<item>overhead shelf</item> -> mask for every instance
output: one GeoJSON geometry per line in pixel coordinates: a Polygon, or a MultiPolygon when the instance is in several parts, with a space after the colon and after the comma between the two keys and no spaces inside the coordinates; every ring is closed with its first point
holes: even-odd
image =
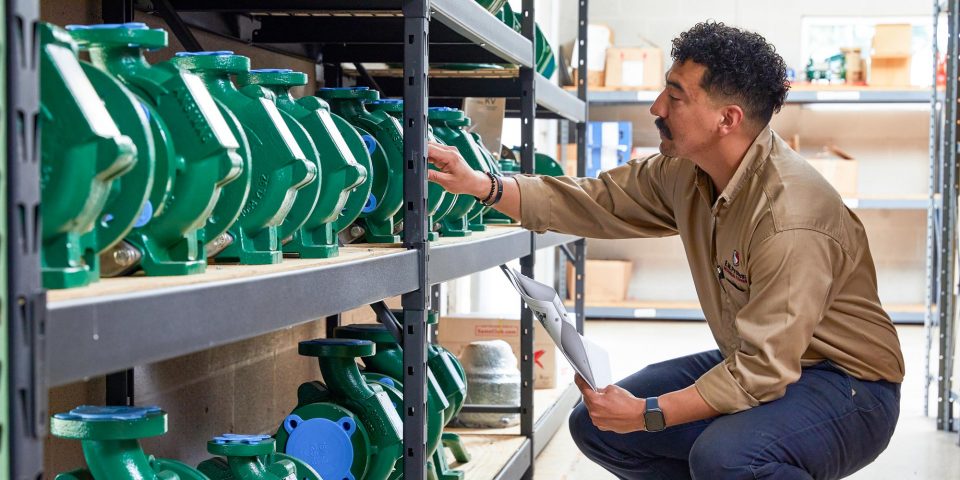
{"type": "MultiPolygon", "coordinates": [[[[196,15],[202,12],[222,14],[241,14],[255,18],[250,40],[257,44],[314,44],[320,47],[325,62],[403,62],[403,3],[399,0],[277,0],[269,3],[255,0],[171,0],[173,8],[182,13],[189,24],[228,36],[236,36],[230,29],[217,28],[226,24],[196,15]]],[[[432,0],[431,5],[431,43],[429,53],[432,62],[508,63],[530,67],[534,64],[532,43],[474,2],[461,0],[432,0]]]]}
{"type": "MultiPolygon", "coordinates": [[[[838,104],[847,103],[878,103],[882,104],[901,103],[929,103],[931,99],[931,92],[925,89],[886,90],[869,88],[857,89],[846,89],[833,88],[820,90],[810,89],[793,89],[789,92],[785,103],[791,104],[832,103],[838,104]]],[[[588,101],[592,104],[653,104],[661,90],[589,90],[588,95],[588,101]]]]}
{"type": "MultiPolygon", "coordinates": [[[[588,319],[599,319],[622,320],[632,319],[639,320],[668,320],[701,321],[705,320],[704,314],[696,303],[675,302],[667,302],[659,303],[655,302],[626,301],[622,302],[605,302],[601,304],[587,304],[585,308],[585,314],[588,319]]],[[[923,324],[925,311],[922,305],[883,305],[895,324],[923,324]]]]}

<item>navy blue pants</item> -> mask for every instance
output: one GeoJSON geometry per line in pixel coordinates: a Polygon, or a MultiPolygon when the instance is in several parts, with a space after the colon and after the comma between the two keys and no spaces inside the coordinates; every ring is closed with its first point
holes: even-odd
{"type": "MultiPolygon", "coordinates": [[[[569,420],[570,430],[576,444],[586,456],[622,479],[784,479],[833,479],[847,476],[873,461],[887,446],[895,428],[899,414],[900,385],[883,381],[862,381],[845,374],[827,361],[803,370],[799,380],[788,387],[782,398],[739,413],[670,427],[659,433],[637,432],[626,434],[600,431],[593,424],[583,404],[576,406],[569,420]]],[[[619,382],[620,386],[640,398],[656,396],[690,386],[698,377],[723,360],[720,351],[714,350],[651,365],[619,382]]]]}

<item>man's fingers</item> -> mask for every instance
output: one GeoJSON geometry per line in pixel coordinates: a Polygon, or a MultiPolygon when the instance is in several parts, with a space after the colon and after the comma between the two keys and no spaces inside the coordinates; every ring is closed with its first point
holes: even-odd
{"type": "Polygon", "coordinates": [[[428,170],[427,175],[429,181],[444,185],[453,180],[453,176],[448,173],[436,170],[428,170]]]}

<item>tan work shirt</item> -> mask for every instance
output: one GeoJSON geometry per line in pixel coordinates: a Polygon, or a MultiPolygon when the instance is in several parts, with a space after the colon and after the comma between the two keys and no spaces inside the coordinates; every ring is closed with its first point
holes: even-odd
{"type": "Polygon", "coordinates": [[[903,382],[904,364],[896,330],[879,302],[875,268],[862,223],[830,184],[768,127],[754,141],[725,190],[715,200],[711,178],[688,160],[657,155],[602,172],[598,178],[543,177],[519,176],[522,226],[538,232],[549,230],[596,238],[660,237],[680,234],[704,314],[725,360],[695,381],[699,392],[710,406],[722,413],[735,413],[781,397],[788,385],[798,380],[802,367],[828,360],[857,379],[903,382]]]}

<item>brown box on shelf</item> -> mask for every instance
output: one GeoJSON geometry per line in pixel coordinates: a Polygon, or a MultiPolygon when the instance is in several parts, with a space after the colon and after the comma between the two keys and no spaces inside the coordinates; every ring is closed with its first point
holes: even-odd
{"type": "MultiPolygon", "coordinates": [[[[615,302],[624,301],[627,297],[627,293],[632,276],[633,262],[625,260],[587,260],[585,267],[585,299],[586,303],[601,302],[615,302]]],[[[567,283],[567,291],[572,293],[574,289],[574,271],[572,266],[568,266],[567,283]]]]}
{"type": "Polygon", "coordinates": [[[631,87],[656,89],[663,86],[663,62],[662,51],[658,48],[624,47],[610,47],[606,53],[606,69],[604,79],[604,85],[608,87],[631,87]]]}
{"type": "MultiPolygon", "coordinates": [[[[493,316],[486,314],[457,314],[442,317],[438,327],[437,342],[459,357],[466,346],[475,341],[500,339],[506,341],[512,348],[514,354],[520,359],[520,326],[519,317],[493,316]]],[[[538,389],[556,388],[558,372],[557,347],[539,322],[534,320],[534,387],[538,389]]]]}
{"type": "MultiPolygon", "coordinates": [[[[604,86],[604,70],[588,70],[587,83],[588,87],[600,87],[604,86]]],[[[573,79],[575,85],[578,81],[579,75],[579,69],[574,68],[573,71],[573,79]]]]}
{"type": "Polygon", "coordinates": [[[874,56],[871,60],[870,74],[868,82],[869,86],[884,87],[905,87],[910,86],[910,78],[911,58],[908,56],[888,56],[880,57],[874,56]]]}
{"type": "Polygon", "coordinates": [[[555,158],[559,161],[561,157],[561,151],[563,152],[564,164],[564,171],[566,176],[576,176],[577,158],[577,144],[566,144],[564,145],[558,145],[557,157],[555,158]]]}
{"type": "Polygon", "coordinates": [[[878,24],[875,28],[875,33],[872,43],[872,57],[909,57],[911,54],[912,38],[912,26],[909,24],[878,24]]]}
{"type": "Polygon", "coordinates": [[[806,159],[844,198],[855,198],[858,194],[858,162],[852,156],[835,146],[827,146],[821,153],[822,157],[806,159]]]}

